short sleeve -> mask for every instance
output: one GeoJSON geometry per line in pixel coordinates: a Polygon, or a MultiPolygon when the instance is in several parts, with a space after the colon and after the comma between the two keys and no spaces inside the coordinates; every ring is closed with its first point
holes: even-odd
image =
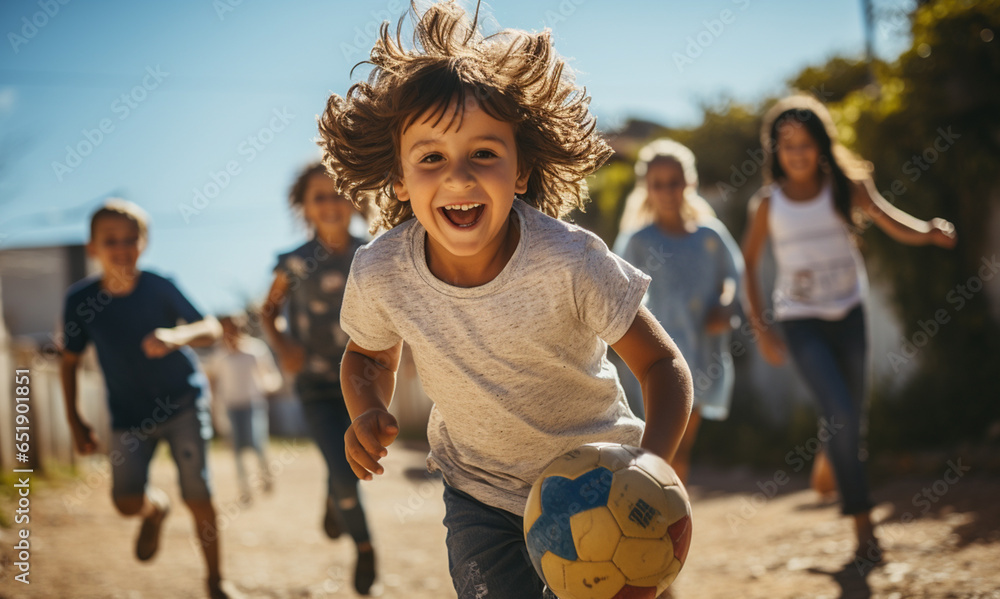
{"type": "Polygon", "coordinates": [[[733,279],[736,285],[736,298],[740,297],[745,267],[741,251],[739,247],[722,222],[716,222],[712,228],[720,243],[721,249],[716,255],[717,268],[722,280],[733,279]]]}
{"type": "Polygon", "coordinates": [[[617,254],[630,264],[638,268],[641,266],[639,258],[640,248],[641,245],[636,235],[632,235],[619,244],[617,254]]]}
{"type": "Polygon", "coordinates": [[[738,285],[742,278],[745,268],[741,251],[732,236],[720,221],[714,228],[714,230],[719,238],[724,251],[720,252],[721,270],[727,277],[736,279],[738,285]]]}
{"type": "Polygon", "coordinates": [[[360,280],[364,278],[357,273],[358,256],[364,251],[360,249],[354,260],[346,284],[340,317],[340,325],[354,343],[367,350],[380,351],[394,347],[402,338],[392,324],[384,307],[375,294],[369,293],[360,280]]]}
{"type": "Polygon", "coordinates": [[[612,248],[612,251],[616,254],[628,260],[626,253],[631,243],[630,243],[634,235],[635,231],[629,231],[625,232],[621,232],[616,238],[612,248]]]}
{"type": "Polygon", "coordinates": [[[165,296],[168,303],[168,307],[171,312],[171,318],[177,320],[182,319],[188,323],[197,322],[205,318],[183,294],[172,281],[168,279],[164,279],[165,285],[165,296]]]}
{"type": "Polygon", "coordinates": [[[648,276],[608,249],[604,242],[592,234],[588,234],[584,255],[583,269],[575,279],[575,292],[579,316],[582,321],[594,330],[596,334],[609,344],[615,344],[628,331],[639,309],[650,280],[648,276]]]}
{"type": "Polygon", "coordinates": [[[279,255],[276,263],[273,269],[273,273],[277,274],[280,273],[287,277],[290,277],[292,273],[289,270],[287,262],[288,254],[279,255]]]}
{"type": "Polygon", "coordinates": [[[64,341],[63,346],[66,351],[73,353],[82,353],[89,341],[89,336],[81,312],[87,312],[80,307],[87,305],[80,301],[78,294],[67,294],[63,312],[63,333],[64,341]]]}

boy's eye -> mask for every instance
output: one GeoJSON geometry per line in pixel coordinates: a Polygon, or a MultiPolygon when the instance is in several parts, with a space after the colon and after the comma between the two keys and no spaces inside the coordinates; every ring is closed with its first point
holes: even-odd
{"type": "Polygon", "coordinates": [[[491,150],[482,149],[477,151],[473,154],[473,158],[481,159],[497,157],[496,153],[491,150]]]}
{"type": "Polygon", "coordinates": [[[104,246],[109,248],[122,247],[128,247],[137,246],[138,242],[138,238],[128,238],[124,239],[106,239],[104,242],[104,246]]]}
{"type": "Polygon", "coordinates": [[[420,160],[421,163],[435,163],[444,159],[440,154],[429,154],[420,160]]]}

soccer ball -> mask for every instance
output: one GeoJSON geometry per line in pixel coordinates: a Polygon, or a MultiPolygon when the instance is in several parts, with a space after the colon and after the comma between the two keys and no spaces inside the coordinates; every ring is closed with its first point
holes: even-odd
{"type": "Polygon", "coordinates": [[[691,538],[691,512],[687,493],[671,467],[658,456],[638,448],[619,444],[596,443],[582,446],[559,457],[548,466],[531,488],[525,511],[524,530],[528,552],[535,569],[552,591],[561,599],[594,599],[655,598],[673,582],[685,561],[691,538]]]}

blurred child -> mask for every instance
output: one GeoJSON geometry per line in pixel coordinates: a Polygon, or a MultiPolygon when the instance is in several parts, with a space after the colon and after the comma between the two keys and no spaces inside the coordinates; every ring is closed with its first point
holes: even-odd
{"type": "Polygon", "coordinates": [[[216,405],[226,410],[231,428],[231,437],[236,463],[242,503],[248,504],[252,498],[250,481],[241,456],[243,449],[252,449],[257,457],[260,469],[260,478],[265,493],[271,490],[272,482],[266,459],[266,449],[268,441],[268,420],[267,395],[276,391],[281,386],[281,375],[265,342],[243,333],[247,321],[244,314],[220,317],[223,334],[223,345],[208,361],[207,370],[213,385],[213,397],[216,405]]]}
{"type": "Polygon", "coordinates": [[[93,340],[107,387],[107,399],[113,425],[108,455],[112,466],[112,500],[121,515],[142,517],[142,524],[136,544],[136,557],[143,562],[152,558],[158,549],[161,528],[171,506],[164,491],[147,486],[149,465],[160,439],[167,441],[177,467],[182,497],[193,514],[208,571],[209,597],[227,598],[221,579],[215,511],[211,499],[206,457],[211,431],[206,382],[193,353],[186,345],[211,345],[220,334],[219,323],[212,317],[204,317],[169,280],[136,266],[147,241],[147,216],[137,205],[112,199],[92,215],[87,253],[101,265],[102,273],[74,284],[67,292],[64,314],[65,347],[61,359],[61,377],[69,423],[77,450],[85,456],[96,451],[98,441],[90,426],[82,420],[77,409],[77,372],[82,351],[93,340]]]}
{"type": "Polygon", "coordinates": [[[585,202],[584,178],[610,155],[587,108],[589,100],[553,49],[550,34],[508,30],[487,38],[455,3],[436,3],[416,20],[414,49],[401,48],[384,23],[371,55],[374,69],[367,82],[355,84],[344,98],[332,95],[319,125],[327,163],[352,199],[372,196],[379,209],[376,225],[389,230],[358,251],[351,268],[341,315],[342,328],[351,335],[340,376],[353,422],[346,437],[347,458],[360,478],[384,472],[380,462],[399,430],[389,410],[403,341],[410,345],[423,388],[435,403],[428,426],[430,469],[443,472],[450,573],[459,597],[539,597],[548,592],[529,561],[522,528],[525,503],[531,484],[554,458],[587,442],[605,441],[639,445],[668,460],[673,457],[688,419],[691,392],[690,373],[672,341],[641,303],[649,278],[613,254],[594,234],[557,219],[585,202]],[[610,342],[644,384],[648,428],[630,411],[605,351],[610,342]]]}
{"type": "Polygon", "coordinates": [[[322,164],[310,164],[300,173],[291,190],[289,200],[290,209],[304,219],[313,237],[299,248],[279,256],[274,279],[263,314],[263,323],[284,370],[295,375],[295,387],[302,404],[309,430],[328,466],[328,484],[323,523],[324,532],[332,539],[339,538],[344,526],[358,547],[354,583],[358,593],[367,594],[375,579],[375,557],[358,488],[358,479],[348,463],[344,451],[344,435],[351,423],[341,390],[339,365],[350,337],[339,326],[340,308],[352,258],[363,242],[350,234],[349,227],[355,210],[351,202],[341,195],[322,164]],[[286,307],[287,331],[279,331],[276,319],[286,307]]]}
{"type": "Polygon", "coordinates": [[[694,382],[694,402],[690,420],[672,465],[683,482],[687,482],[691,451],[701,419],[722,420],[728,416],[735,368],[728,350],[731,331],[737,318],[737,285],[743,274],[743,262],[738,246],[706,201],[697,194],[698,177],[693,153],[686,147],[672,140],[660,138],[640,150],[635,168],[637,183],[627,202],[621,225],[620,255],[652,278],[644,303],[675,342],[691,368],[694,382]]]}
{"type": "Polygon", "coordinates": [[[858,544],[855,557],[859,564],[880,562],[882,555],[870,516],[871,502],[862,453],[866,382],[867,350],[863,301],[868,287],[863,262],[852,235],[853,212],[866,216],[896,241],[912,245],[934,244],[944,248],[955,247],[954,225],[942,219],[919,220],[891,205],[876,191],[867,166],[839,144],[830,114],[820,102],[807,95],[796,95],[778,102],[765,116],[760,138],[765,154],[765,186],[759,191],[743,246],[747,269],[746,284],[751,320],[763,357],[774,365],[781,364],[788,353],[818,401],[823,419],[843,426],[824,443],[841,495],[843,514],[853,516],[858,544]],[[773,296],[773,318],[767,318],[757,279],[757,264],[762,248],[770,237],[778,269],[773,296]],[[784,344],[769,324],[779,321],[785,340],[784,344]]]}

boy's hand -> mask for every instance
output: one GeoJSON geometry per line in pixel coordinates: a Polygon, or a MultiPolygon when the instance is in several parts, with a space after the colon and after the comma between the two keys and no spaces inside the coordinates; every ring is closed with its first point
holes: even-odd
{"type": "Polygon", "coordinates": [[[297,374],[304,368],[305,362],[305,351],[304,347],[293,341],[285,341],[278,350],[280,364],[282,369],[290,374],[297,374]]]}
{"type": "Polygon", "coordinates": [[[946,249],[950,249],[954,248],[957,242],[955,228],[952,223],[944,219],[938,218],[931,219],[930,239],[933,244],[946,249]]]}
{"type": "Polygon", "coordinates": [[[358,478],[362,480],[372,480],[372,474],[383,474],[383,467],[377,462],[388,453],[386,447],[393,442],[399,431],[396,418],[384,409],[373,408],[365,412],[353,421],[345,435],[345,450],[347,459],[352,469],[358,478]]]}
{"type": "Polygon", "coordinates": [[[78,452],[82,455],[89,455],[93,453],[97,450],[97,439],[91,427],[78,418],[71,421],[71,429],[74,443],[78,452]]]}
{"type": "Polygon", "coordinates": [[[168,328],[158,328],[147,335],[141,342],[141,347],[145,355],[149,358],[160,358],[178,349],[181,346],[175,341],[173,330],[168,328]]]}

